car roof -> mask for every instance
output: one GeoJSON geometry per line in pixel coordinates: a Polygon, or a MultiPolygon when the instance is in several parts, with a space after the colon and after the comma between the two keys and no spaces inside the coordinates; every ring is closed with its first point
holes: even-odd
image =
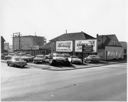
{"type": "Polygon", "coordinates": [[[38,56],[45,56],[43,55],[35,55],[38,56]]]}

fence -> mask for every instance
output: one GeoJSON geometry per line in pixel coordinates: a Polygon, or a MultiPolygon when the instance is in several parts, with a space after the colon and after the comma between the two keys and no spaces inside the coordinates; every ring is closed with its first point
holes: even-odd
{"type": "Polygon", "coordinates": [[[44,55],[51,53],[51,50],[47,49],[42,49],[36,50],[30,49],[32,50],[15,50],[15,52],[21,52],[30,54],[34,56],[41,54],[45,54],[44,55]]]}

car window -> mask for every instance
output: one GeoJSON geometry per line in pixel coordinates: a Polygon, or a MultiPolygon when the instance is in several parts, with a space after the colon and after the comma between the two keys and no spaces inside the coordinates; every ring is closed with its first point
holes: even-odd
{"type": "Polygon", "coordinates": [[[79,58],[76,56],[72,56],[72,58],[79,58]]]}
{"type": "Polygon", "coordinates": [[[20,61],[22,59],[20,58],[13,58],[17,61],[20,61]]]}
{"type": "Polygon", "coordinates": [[[56,54],[56,57],[64,57],[64,55],[62,54],[56,54]]]}

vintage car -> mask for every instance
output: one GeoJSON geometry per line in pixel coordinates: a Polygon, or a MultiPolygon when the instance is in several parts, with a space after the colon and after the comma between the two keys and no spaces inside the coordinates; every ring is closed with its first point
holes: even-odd
{"type": "Polygon", "coordinates": [[[85,63],[90,62],[100,62],[101,59],[99,55],[89,55],[89,56],[84,58],[84,61],[85,63]]]}
{"type": "Polygon", "coordinates": [[[17,55],[14,53],[10,53],[4,57],[4,60],[12,59],[10,58],[17,55]]]}
{"type": "Polygon", "coordinates": [[[11,58],[7,60],[7,65],[10,66],[23,67],[25,67],[27,64],[27,62],[23,60],[19,57],[18,56],[15,56],[11,57],[11,58]]]}
{"type": "Polygon", "coordinates": [[[27,62],[32,62],[34,58],[35,57],[30,54],[26,54],[20,57],[27,62]]]}
{"type": "Polygon", "coordinates": [[[78,57],[76,56],[72,56],[68,58],[71,63],[74,64],[82,64],[82,60],[78,57]]]}
{"type": "Polygon", "coordinates": [[[44,60],[45,63],[49,63],[50,59],[51,59],[51,55],[49,54],[47,55],[45,55],[44,60]]]}
{"type": "Polygon", "coordinates": [[[41,63],[45,62],[45,56],[43,55],[35,55],[37,56],[33,59],[33,63],[41,63]]]}
{"type": "Polygon", "coordinates": [[[65,54],[53,53],[49,55],[51,56],[50,57],[49,64],[52,65],[70,65],[71,64],[68,59],[68,58],[63,55],[65,54]]]}

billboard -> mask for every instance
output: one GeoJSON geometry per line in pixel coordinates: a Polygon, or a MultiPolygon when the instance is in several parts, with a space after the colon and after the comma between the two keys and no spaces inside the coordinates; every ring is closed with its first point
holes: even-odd
{"type": "Polygon", "coordinates": [[[89,40],[76,40],[75,43],[75,52],[82,52],[82,45],[86,46],[85,47],[84,51],[87,52],[85,51],[89,52],[87,51],[96,52],[97,52],[97,40],[95,39],[91,39],[89,40]],[[92,50],[91,51],[91,49],[92,49],[92,50]]]}
{"type": "Polygon", "coordinates": [[[73,45],[72,42],[73,41],[56,41],[56,51],[59,52],[72,52],[73,47],[71,46],[73,45]]]}

